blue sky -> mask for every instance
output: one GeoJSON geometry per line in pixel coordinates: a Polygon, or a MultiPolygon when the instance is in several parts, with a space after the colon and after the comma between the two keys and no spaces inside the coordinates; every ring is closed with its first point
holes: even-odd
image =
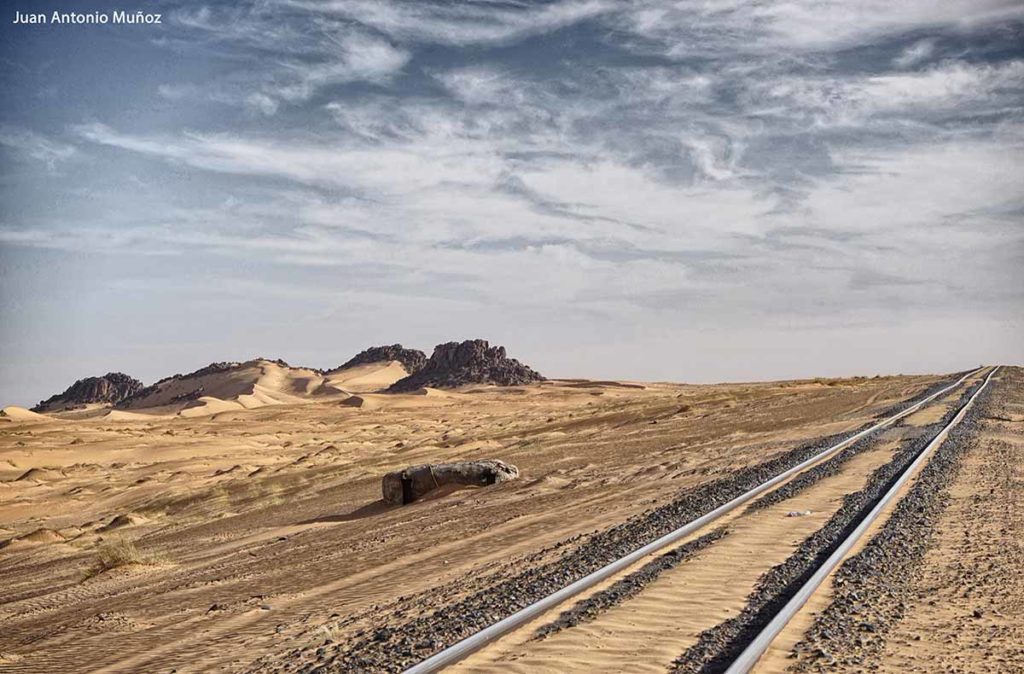
{"type": "Polygon", "coordinates": [[[429,351],[437,342],[483,336],[550,375],[701,381],[955,370],[986,362],[1024,361],[1024,4],[997,0],[835,2],[830,0],[666,2],[596,0],[441,2],[266,0],[255,2],[148,2],[138,7],[164,15],[160,26],[11,26],[16,11],[110,10],[110,3],[76,3],[7,2],[0,20],[0,403],[31,404],[84,376],[120,369],[147,382],[211,362],[263,355],[321,368],[339,364],[366,345],[399,342],[429,351]]]}

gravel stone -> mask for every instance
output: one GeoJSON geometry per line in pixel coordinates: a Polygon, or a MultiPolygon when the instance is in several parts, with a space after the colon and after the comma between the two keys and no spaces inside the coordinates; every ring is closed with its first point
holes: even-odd
{"type": "MultiPolygon", "coordinates": [[[[823,527],[805,539],[786,561],[772,568],[762,576],[740,614],[702,633],[695,645],[688,649],[674,662],[672,672],[708,674],[725,671],[730,664],[852,531],[889,489],[899,476],[952,418],[980,386],[979,382],[966,388],[955,405],[950,408],[940,421],[922,428],[922,433],[905,439],[890,461],[874,471],[863,489],[845,496],[842,505],[823,527]]],[[[836,659],[834,642],[841,636],[825,628],[813,646],[825,653],[818,658],[824,662],[836,659]]],[[[858,612],[856,621],[846,625],[842,637],[852,637],[865,634],[856,627],[867,617],[858,612]]],[[[828,471],[827,462],[810,471],[828,471]]],[[[856,606],[862,606],[862,602],[855,601],[856,606]]]]}
{"type": "MultiPolygon", "coordinates": [[[[946,492],[956,478],[965,455],[974,447],[980,419],[987,415],[999,382],[993,381],[931,458],[908,493],[897,505],[888,521],[860,552],[846,561],[836,572],[833,599],[793,649],[795,660],[793,672],[820,672],[838,665],[862,665],[881,650],[885,643],[884,634],[902,618],[907,607],[913,580],[919,572],[925,554],[932,544],[935,528],[947,504],[946,492]],[[878,634],[877,638],[861,642],[854,638],[854,626],[870,619],[878,634]],[[818,655],[823,643],[829,643],[832,659],[823,659],[818,655]]],[[[984,616],[982,611],[974,610],[974,619],[984,616]]]]}

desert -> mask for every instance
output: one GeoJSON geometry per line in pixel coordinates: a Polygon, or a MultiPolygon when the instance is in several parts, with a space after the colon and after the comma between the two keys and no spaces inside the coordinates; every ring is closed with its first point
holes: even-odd
{"type": "MultiPolygon", "coordinates": [[[[713,506],[734,482],[771,472],[961,379],[962,383],[835,457],[762,497],[762,503],[655,556],[462,660],[453,671],[667,671],[705,671],[717,621],[744,620],[771,570],[831,527],[834,519],[904,453],[920,446],[992,368],[952,375],[902,376],[711,385],[546,379],[481,340],[439,346],[430,358],[397,345],[372,349],[327,372],[264,359],[214,365],[118,393],[91,380],[40,404],[48,413],[6,407],[0,420],[0,576],[0,650],[7,671],[400,671],[537,598],[713,506]],[[409,467],[491,460],[515,466],[511,480],[427,486],[405,505],[382,498],[383,476],[409,467]],[[435,373],[448,387],[436,389],[394,385],[418,372],[435,373]]],[[[994,464],[979,455],[949,488],[964,499],[974,480],[994,480],[1017,499],[1011,483],[983,471],[1014,470],[1013,452],[1020,452],[1021,371],[1003,367],[995,376],[988,415],[977,418],[971,456],[997,446],[1003,458],[994,464]]],[[[919,601],[915,583],[948,588],[948,545],[990,566],[1017,560],[1013,542],[1023,523],[1010,511],[1000,514],[987,539],[961,540],[955,505],[930,526],[937,530],[902,592],[919,601]]],[[[982,583],[968,602],[1002,630],[999,640],[984,639],[985,662],[1018,662],[1019,600],[995,583],[982,583]]],[[[963,663],[940,645],[954,630],[960,597],[951,597],[941,619],[925,604],[890,622],[896,639],[918,622],[930,621],[920,645],[935,643],[935,656],[963,663]]],[[[815,618],[783,638],[797,658],[768,655],[760,672],[814,666],[815,618]]],[[[915,658],[883,641],[870,651],[881,667],[913,668],[915,658]]],[[[816,616],[828,615],[826,600],[816,597],[816,616]]],[[[858,644],[852,664],[866,662],[858,644]]]]}

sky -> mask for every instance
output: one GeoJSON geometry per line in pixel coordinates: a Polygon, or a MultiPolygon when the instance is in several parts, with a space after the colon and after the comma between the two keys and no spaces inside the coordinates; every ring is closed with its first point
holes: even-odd
{"type": "Polygon", "coordinates": [[[1022,363],[1024,353],[1024,4],[1016,0],[721,0],[709,1],[592,0],[433,2],[426,0],[276,0],[104,2],[16,0],[0,9],[0,404],[30,405],[85,377],[120,370],[147,382],[217,361],[265,356],[311,367],[335,367],[366,346],[397,342],[427,351],[448,340],[487,338],[548,376],[703,382],[962,370],[983,363],[1022,363]],[[109,11],[116,8],[161,13],[160,25],[16,25],[14,12],[109,11]]]}

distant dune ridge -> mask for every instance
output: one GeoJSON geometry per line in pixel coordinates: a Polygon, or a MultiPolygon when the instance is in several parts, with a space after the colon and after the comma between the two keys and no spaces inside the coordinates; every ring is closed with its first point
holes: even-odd
{"type": "Polygon", "coordinates": [[[65,410],[73,407],[98,403],[116,405],[144,388],[142,382],[120,372],[112,372],[99,377],[88,377],[77,381],[61,393],[42,401],[31,410],[35,412],[47,412],[65,410]]]}
{"type": "MultiPolygon", "coordinates": [[[[78,380],[65,391],[41,402],[33,411],[69,415],[133,417],[140,411],[187,416],[200,416],[262,407],[268,405],[302,403],[330,397],[349,399],[352,408],[378,405],[364,394],[393,393],[421,393],[428,388],[454,388],[476,384],[510,386],[542,381],[542,376],[517,360],[507,357],[504,346],[491,347],[487,341],[478,339],[437,345],[428,360],[424,352],[397,344],[368,347],[337,368],[325,370],[292,366],[280,359],[257,358],[241,362],[215,362],[189,373],[166,377],[149,386],[121,372],[78,380]]],[[[9,418],[33,414],[11,408],[9,418]]]]}
{"type": "Polygon", "coordinates": [[[249,409],[271,404],[294,402],[321,392],[323,377],[317,370],[292,367],[283,361],[258,358],[249,361],[215,363],[188,374],[168,377],[140,391],[117,406],[118,409],[131,410],[181,405],[185,409],[215,406],[219,412],[242,408],[249,409]],[[223,402],[233,403],[224,407],[223,402]]]}

